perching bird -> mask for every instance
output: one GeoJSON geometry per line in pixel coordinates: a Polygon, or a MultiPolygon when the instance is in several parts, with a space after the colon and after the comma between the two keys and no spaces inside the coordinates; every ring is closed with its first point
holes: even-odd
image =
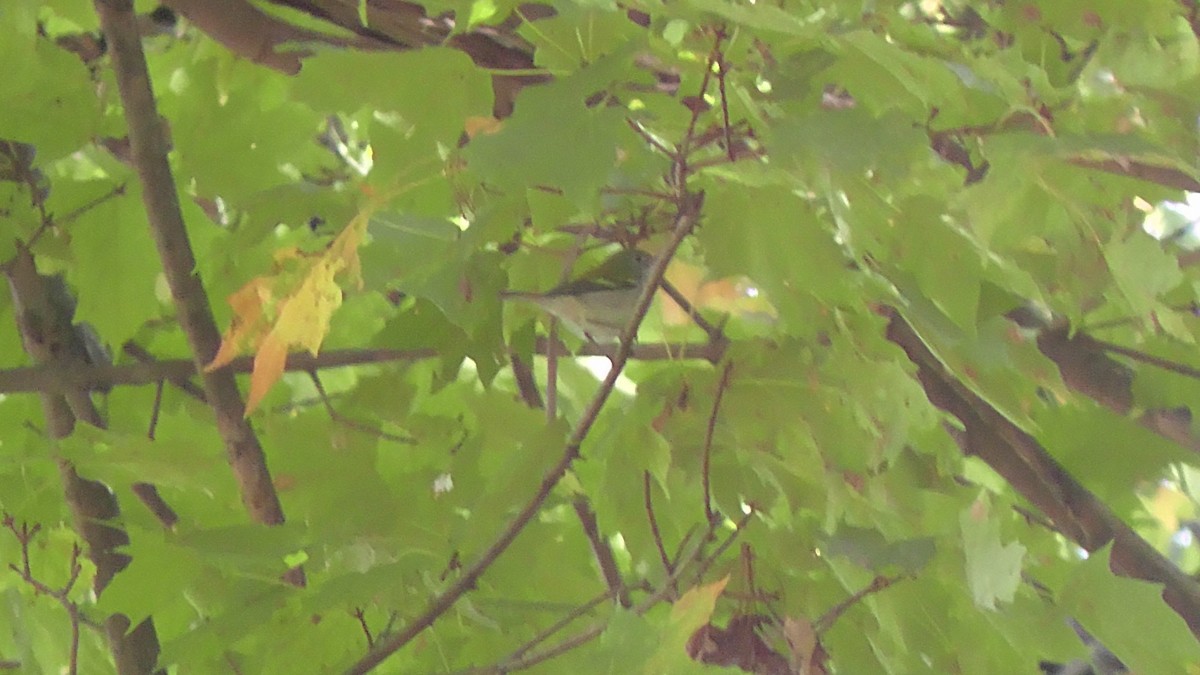
{"type": "Polygon", "coordinates": [[[573,332],[590,341],[598,343],[617,341],[632,315],[639,297],[649,277],[653,257],[648,253],[635,249],[625,249],[614,254],[601,264],[577,279],[566,282],[544,293],[502,291],[502,297],[522,300],[536,305],[558,318],[573,332]]]}

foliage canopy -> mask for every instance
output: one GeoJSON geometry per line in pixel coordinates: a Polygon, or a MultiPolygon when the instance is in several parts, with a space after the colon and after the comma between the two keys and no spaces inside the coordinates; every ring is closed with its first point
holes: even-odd
{"type": "Polygon", "coordinates": [[[0,558],[7,562],[0,658],[32,672],[148,672],[155,660],[171,672],[591,672],[1010,673],[1084,656],[1072,618],[1141,675],[1200,673],[1197,436],[1191,412],[1200,401],[1197,244],[1184,194],[1199,191],[1200,9],[1193,0],[1088,0],[856,2],[850,0],[550,2],[164,2],[178,12],[115,0],[6,0],[0,14],[0,258],[12,294],[0,300],[0,385],[0,558]],[[562,333],[536,309],[500,302],[502,289],[546,289],[622,246],[652,251],[664,288],[643,295],[636,342],[595,346],[562,333]],[[95,336],[116,355],[112,366],[84,343],[95,336]]]}

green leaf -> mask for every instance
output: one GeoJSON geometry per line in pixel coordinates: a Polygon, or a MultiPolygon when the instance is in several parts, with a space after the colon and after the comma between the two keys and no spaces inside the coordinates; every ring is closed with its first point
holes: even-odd
{"type": "MultiPolygon", "coordinates": [[[[131,566],[115,577],[102,596],[99,607],[106,612],[119,612],[126,615],[135,626],[144,619],[169,610],[178,614],[186,605],[186,599],[180,595],[180,589],[187,588],[201,579],[203,564],[193,551],[158,532],[139,531],[131,533],[131,545],[128,550],[132,558],[131,566]]],[[[194,617],[194,612],[186,612],[194,617]]]]}
{"type": "Polygon", "coordinates": [[[559,188],[567,198],[580,205],[591,201],[608,178],[617,159],[617,149],[623,134],[629,134],[622,110],[604,105],[589,105],[588,97],[604,91],[610,84],[605,78],[629,56],[608,57],[570,77],[539,87],[525,89],[518,98],[516,112],[496,133],[477,136],[464,152],[470,168],[483,180],[503,190],[516,191],[531,187],[559,188]]]}
{"type": "MultiPolygon", "coordinates": [[[[320,111],[353,113],[365,107],[376,112],[377,119],[392,113],[398,116],[398,128],[411,128],[411,142],[422,144],[428,153],[437,142],[452,148],[463,130],[463,123],[468,116],[489,114],[492,100],[488,81],[464,53],[453,49],[432,47],[419,50],[363,53],[346,50],[326,51],[306,61],[302,72],[293,82],[295,96],[320,111]],[[436,98],[427,95],[430,82],[438,82],[436,98]],[[387,85],[381,86],[380,73],[387,73],[387,85]]],[[[377,160],[387,165],[389,158],[383,157],[377,160]]]]}
{"type": "Polygon", "coordinates": [[[952,320],[968,334],[974,332],[980,293],[980,279],[982,267],[979,253],[968,239],[940,220],[941,203],[927,198],[912,198],[902,205],[898,220],[905,225],[896,232],[896,257],[904,263],[912,260],[916,263],[909,266],[920,290],[952,320]],[[921,256],[934,256],[941,264],[920,263],[921,256]]]}
{"type": "Polygon", "coordinates": [[[615,611],[609,620],[601,639],[599,653],[593,653],[588,660],[595,668],[595,672],[613,675],[620,673],[636,673],[660,645],[660,631],[658,623],[629,611],[615,611]]]}
{"type": "Polygon", "coordinates": [[[1126,239],[1110,242],[1105,248],[1105,256],[1117,287],[1134,312],[1140,315],[1147,315],[1157,307],[1159,297],[1181,283],[1183,278],[1175,258],[1163,249],[1162,244],[1147,235],[1136,233],[1126,239]]]}
{"type": "Polygon", "coordinates": [[[171,128],[171,140],[184,168],[196,183],[195,187],[201,194],[239,200],[266,188],[273,188],[289,181],[287,164],[305,166],[320,148],[310,141],[317,133],[321,118],[306,107],[291,101],[281,101],[255,95],[255,88],[273,90],[283,86],[277,77],[266,73],[245,82],[235,82],[232,92],[222,80],[218,62],[210,62],[191,70],[187,86],[189,105],[181,107],[175,123],[171,128]]]}
{"type": "Polygon", "coordinates": [[[33,15],[20,8],[8,8],[0,16],[0,33],[5,36],[0,42],[0,60],[6,64],[7,75],[0,82],[0,98],[7,103],[0,108],[0,138],[30,144],[35,147],[42,162],[58,158],[78,149],[90,140],[99,129],[102,110],[93,92],[93,84],[87,66],[78,58],[66,50],[58,48],[49,38],[33,36],[33,15]]]}
{"type": "Polygon", "coordinates": [[[705,13],[712,14],[737,24],[753,29],[785,34],[791,36],[812,39],[818,38],[823,34],[824,26],[820,12],[815,12],[807,17],[802,17],[794,13],[773,5],[743,4],[721,0],[687,0],[685,6],[705,13]]]}
{"type": "Polygon", "coordinates": [[[857,285],[847,267],[846,257],[809,205],[784,189],[714,189],[706,201],[707,223],[697,236],[705,251],[706,261],[715,274],[721,276],[745,275],[752,280],[778,312],[782,323],[790,333],[805,334],[812,330],[813,315],[820,306],[851,302],[857,285]]]}
{"type": "Polygon", "coordinates": [[[157,250],[150,236],[151,232],[140,197],[140,191],[134,187],[124,196],[108,200],[82,212],[72,226],[72,246],[76,263],[68,272],[68,280],[77,293],[76,321],[90,323],[105,343],[112,346],[125,344],[149,319],[157,318],[161,312],[156,292],[160,269],[157,250]],[[111,274],[114,269],[122,270],[120,275],[111,274]]]}
{"type": "Polygon", "coordinates": [[[1114,415],[1108,410],[1090,402],[1081,402],[1073,406],[1042,408],[1035,416],[1040,431],[1036,438],[1067,471],[1103,499],[1114,500],[1129,493],[1138,482],[1156,479],[1170,462],[1188,462],[1194,458],[1189,451],[1141,426],[1133,419],[1114,415]]]}
{"type": "Polygon", "coordinates": [[[966,564],[967,579],[975,604],[982,609],[997,610],[996,602],[1011,603],[1021,580],[1022,562],[1027,548],[1015,542],[1005,544],[1001,541],[999,523],[990,512],[991,506],[986,496],[982,496],[960,514],[960,520],[966,564]]]}
{"type": "MultiPolygon", "coordinates": [[[[852,32],[838,37],[834,42],[842,51],[841,58],[830,70],[830,76],[844,86],[856,99],[877,113],[896,108],[919,118],[930,105],[946,106],[946,96],[953,96],[960,91],[955,73],[943,62],[914,54],[889,41],[877,39],[874,35],[864,32],[852,32]]],[[[951,101],[952,108],[958,102],[951,101]]]]}
{"type": "Polygon", "coordinates": [[[627,43],[644,40],[644,33],[610,0],[585,0],[584,2],[563,4],[557,15],[522,25],[520,33],[535,46],[534,56],[535,64],[550,71],[560,77],[591,67],[611,54],[625,50],[627,43]]]}
{"type": "Polygon", "coordinates": [[[811,110],[805,107],[771,125],[768,140],[782,167],[790,169],[794,164],[816,177],[829,169],[844,177],[858,178],[870,171],[881,171],[894,180],[899,179],[912,169],[911,165],[928,144],[927,138],[897,113],[885,111],[875,114],[856,108],[845,110],[811,110]]]}
{"type": "Polygon", "coordinates": [[[686,646],[689,639],[696,630],[709,623],[716,606],[717,600],[730,580],[727,576],[719,580],[688,589],[672,606],[665,634],[659,647],[647,664],[648,672],[668,672],[667,664],[679,661],[680,657],[686,654],[686,646]]]}
{"type": "Polygon", "coordinates": [[[1162,587],[1155,584],[1114,575],[1110,570],[1111,544],[1091,554],[1062,585],[1057,602],[1102,644],[1111,650],[1134,672],[1147,675],[1165,675],[1200,669],[1200,646],[1180,616],[1171,610],[1162,599],[1162,587]],[[1152,641],[1143,636],[1154,636],[1152,641]]]}

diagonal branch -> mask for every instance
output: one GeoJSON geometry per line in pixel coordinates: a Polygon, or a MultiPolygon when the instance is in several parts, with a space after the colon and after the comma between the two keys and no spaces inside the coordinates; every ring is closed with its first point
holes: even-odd
{"type": "Polygon", "coordinates": [[[1165,187],[1194,192],[1200,191],[1200,183],[1193,174],[1171,167],[1151,164],[1128,158],[1106,159],[1093,159],[1078,157],[1069,160],[1071,164],[1086,168],[1094,169],[1117,175],[1131,177],[1160,185],[1165,187]]]}
{"type": "MultiPolygon", "coordinates": [[[[1119,415],[1128,415],[1134,408],[1131,373],[1126,367],[1109,357],[1105,352],[1112,352],[1160,367],[1175,365],[1170,370],[1183,374],[1181,364],[1175,364],[1098,340],[1082,332],[1071,334],[1069,325],[1043,330],[1038,339],[1039,350],[1056,364],[1064,381],[1071,389],[1087,396],[1119,415]]],[[[1200,439],[1192,434],[1190,420],[1171,410],[1155,409],[1147,411],[1137,420],[1143,427],[1192,451],[1200,452],[1200,439]]]]}
{"type": "MultiPolygon", "coordinates": [[[[95,6],[112,54],[112,61],[129,130],[132,161],[142,184],[144,205],[175,306],[179,323],[186,335],[193,354],[194,369],[199,370],[217,353],[220,338],[202,282],[195,272],[197,266],[184,225],[174,181],[167,158],[168,145],[157,110],[132,6],[131,0],[95,0],[95,6]]],[[[218,429],[225,444],[228,460],[237,480],[244,505],[256,522],[270,525],[283,524],[284,515],[269,473],[261,445],[243,414],[244,406],[233,372],[222,370],[201,375],[206,398],[215,413],[218,429]]],[[[298,569],[289,573],[289,581],[303,586],[303,573],[298,569]]]]}
{"type": "MultiPolygon", "coordinates": [[[[695,568],[699,568],[698,578],[717,561],[740,536],[756,512],[753,508],[742,516],[718,547],[711,553],[704,555],[704,547],[697,547],[685,560],[681,560],[674,570],[657,590],[632,608],[635,615],[643,615],[663,601],[669,601],[675,594],[674,590],[685,572],[690,572],[695,568]]],[[[501,664],[489,668],[467,671],[473,675],[496,675],[527,669],[575,649],[600,636],[607,626],[608,619],[596,623],[551,647],[540,652],[523,657],[516,653],[501,664]]],[[[702,537],[706,541],[712,537],[719,523],[710,523],[702,537]]]]}
{"type": "Polygon", "coordinates": [[[366,673],[413,640],[447,611],[466,593],[474,587],[480,576],[503,554],[541,508],[553,490],[579,456],[580,446],[591,430],[610,395],[631,353],[633,338],[650,306],[669,261],[682,241],[692,230],[699,216],[703,195],[685,194],[681,198],[669,243],[655,260],[651,268],[650,277],[638,300],[634,314],[623,332],[609,372],[576,426],[558,462],[545,473],[538,490],[493,543],[476,562],[464,570],[458,581],[437,598],[401,631],[382,642],[346,671],[348,675],[366,673]]]}
{"type": "Polygon", "coordinates": [[[612,548],[603,537],[599,529],[596,515],[587,496],[583,494],[576,494],[572,501],[572,506],[582,527],[605,584],[608,595],[615,596],[620,605],[627,608],[633,605],[621,575],[612,548]]]}
{"type": "Polygon", "coordinates": [[[1140,351],[1098,339],[1092,338],[1091,342],[1098,348],[1127,357],[1133,360],[1155,366],[1164,370],[1195,379],[1200,379],[1200,369],[1159,357],[1140,351]]]}
{"type": "Polygon", "coordinates": [[[702,465],[702,480],[705,516],[706,522],[714,522],[716,514],[712,506],[711,481],[711,463],[712,447],[718,414],[723,396],[728,387],[734,363],[728,361],[723,369],[714,397],[712,410],[709,416],[704,439],[702,465]]]}
{"type": "Polygon", "coordinates": [[[1053,522],[1055,528],[1088,551],[1095,551],[1111,543],[1113,571],[1124,576],[1164,584],[1163,598],[1188,624],[1194,633],[1200,636],[1200,586],[1137,534],[1050,457],[1041,445],[956,379],[931,352],[909,323],[893,311],[886,336],[903,349],[918,367],[918,378],[931,402],[958,419],[966,430],[966,451],[982,459],[1053,522]]]}

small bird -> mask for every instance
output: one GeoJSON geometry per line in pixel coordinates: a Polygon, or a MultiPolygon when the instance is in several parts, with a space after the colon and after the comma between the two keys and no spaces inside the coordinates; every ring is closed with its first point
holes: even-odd
{"type": "Polygon", "coordinates": [[[634,311],[638,299],[648,279],[653,258],[649,253],[636,249],[625,249],[614,254],[598,266],[577,279],[566,282],[544,293],[506,291],[501,293],[502,298],[522,300],[538,306],[559,319],[574,333],[594,343],[617,341],[634,311]]]}

